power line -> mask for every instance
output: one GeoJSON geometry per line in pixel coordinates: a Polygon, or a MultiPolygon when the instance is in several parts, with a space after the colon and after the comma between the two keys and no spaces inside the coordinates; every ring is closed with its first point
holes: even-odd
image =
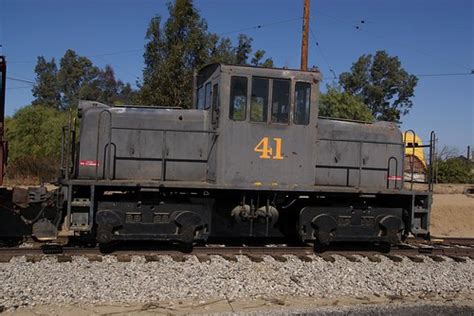
{"type": "Polygon", "coordinates": [[[249,30],[260,29],[264,27],[272,26],[274,25],[286,23],[302,19],[302,17],[299,17],[290,19],[283,20],[262,24],[260,24],[244,28],[236,30],[220,33],[218,34],[221,35],[227,35],[229,34],[241,32],[249,30]]]}
{"type": "MultiPolygon", "coordinates": [[[[413,74],[417,77],[443,77],[462,76],[467,76],[474,75],[474,69],[473,71],[464,73],[441,73],[423,74],[413,74]]],[[[331,77],[329,78],[325,78],[322,80],[331,80],[340,79],[336,77],[331,77]]]]}
{"type": "Polygon", "coordinates": [[[7,76],[6,78],[9,80],[15,81],[22,82],[34,85],[35,84],[36,84],[35,82],[28,80],[21,79],[7,76]]]}
{"type": "Polygon", "coordinates": [[[311,26],[310,29],[310,33],[315,42],[316,47],[318,48],[322,57],[324,61],[327,65],[330,71],[334,77],[337,77],[337,75],[334,69],[330,64],[325,56],[325,55],[322,48],[319,44],[314,33],[313,32],[311,26]]]}
{"type": "Polygon", "coordinates": [[[8,87],[5,89],[9,90],[24,89],[28,88],[30,89],[33,87],[31,86],[20,86],[18,87],[8,87]]]}
{"type": "MultiPolygon", "coordinates": [[[[375,35],[367,30],[362,28],[362,25],[367,23],[367,19],[360,19],[356,24],[352,23],[349,23],[344,20],[337,17],[332,16],[318,10],[321,15],[328,17],[336,21],[349,26],[357,31],[364,32],[371,36],[380,40],[386,41],[387,38],[375,35]]],[[[416,52],[420,54],[434,58],[444,62],[448,64],[454,65],[471,71],[471,69],[465,65],[460,64],[451,60],[446,59],[445,57],[441,57],[421,49],[413,47],[412,48],[410,44],[397,41],[390,39],[391,42],[407,47],[416,52]]]]}
{"type": "Polygon", "coordinates": [[[474,75],[474,70],[473,70],[469,73],[470,72],[462,73],[442,73],[424,74],[417,74],[414,76],[421,77],[444,77],[455,76],[459,76],[474,75]]]}

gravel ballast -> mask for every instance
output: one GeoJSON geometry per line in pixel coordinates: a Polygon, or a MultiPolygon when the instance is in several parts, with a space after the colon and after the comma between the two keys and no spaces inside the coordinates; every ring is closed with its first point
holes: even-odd
{"type": "Polygon", "coordinates": [[[290,296],[307,296],[321,298],[377,296],[396,297],[418,296],[422,297],[465,294],[472,294],[474,290],[474,261],[469,259],[465,262],[460,263],[446,257],[444,262],[435,262],[425,257],[424,263],[415,263],[406,258],[401,262],[394,262],[380,255],[381,262],[372,262],[365,258],[360,257],[360,262],[352,262],[338,256],[334,263],[327,262],[318,257],[309,262],[302,261],[293,256],[288,256],[287,262],[279,262],[270,257],[264,257],[264,262],[254,262],[243,256],[238,256],[237,262],[229,261],[219,256],[211,256],[211,262],[200,262],[193,255],[183,262],[174,262],[171,257],[164,256],[153,262],[146,262],[143,257],[133,257],[132,262],[117,262],[115,257],[105,256],[103,262],[89,262],[85,257],[74,257],[72,262],[58,263],[55,258],[47,258],[35,263],[27,262],[25,257],[15,257],[8,263],[0,263],[0,304],[5,308],[24,306],[55,304],[131,304],[193,298],[201,299],[222,298],[227,299],[290,296]]]}

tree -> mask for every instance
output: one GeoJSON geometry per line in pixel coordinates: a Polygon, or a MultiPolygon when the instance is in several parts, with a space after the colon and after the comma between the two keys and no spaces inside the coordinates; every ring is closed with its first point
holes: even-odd
{"type": "Polygon", "coordinates": [[[413,104],[411,99],[414,95],[414,90],[418,80],[416,76],[409,74],[402,68],[398,57],[391,57],[384,51],[377,51],[375,56],[370,55],[363,55],[351,66],[351,72],[345,72],[340,75],[339,82],[346,92],[354,96],[360,97],[363,102],[367,105],[376,119],[399,122],[402,115],[407,115],[413,104]]]}
{"type": "Polygon", "coordinates": [[[57,77],[57,67],[54,58],[49,62],[42,56],[37,57],[37,63],[34,70],[36,74],[36,82],[32,90],[32,93],[35,99],[32,103],[34,105],[43,105],[49,107],[55,108],[59,108],[61,104],[61,99],[58,80],[57,77]]]}
{"type": "Polygon", "coordinates": [[[210,55],[208,59],[208,63],[224,63],[231,64],[235,63],[235,50],[230,39],[226,37],[220,38],[215,34],[209,34],[210,50],[210,55]]]}
{"type": "Polygon", "coordinates": [[[94,95],[90,88],[84,88],[84,86],[92,82],[97,77],[99,70],[87,57],[79,56],[73,50],[68,49],[60,61],[60,69],[58,73],[58,79],[62,95],[62,108],[64,109],[77,106],[78,98],[87,98],[94,95]]]}
{"type": "Polygon", "coordinates": [[[271,68],[273,67],[273,62],[272,58],[268,58],[261,62],[266,52],[263,50],[257,50],[254,55],[254,56],[251,61],[251,64],[255,66],[257,66],[271,68]]]}
{"type": "MultiPolygon", "coordinates": [[[[206,23],[194,6],[192,0],[177,0],[172,4],[168,5],[169,17],[162,27],[161,17],[157,16],[150,21],[146,34],[146,41],[144,57],[145,65],[143,72],[143,78],[138,96],[139,103],[146,104],[177,106],[187,108],[191,107],[192,93],[193,72],[211,62],[218,62],[236,64],[247,64],[249,56],[252,51],[252,39],[244,34],[238,34],[238,45],[234,47],[231,40],[226,37],[221,38],[215,34],[208,32],[206,23]]],[[[273,65],[272,59],[267,59],[261,65],[273,65]]]]}
{"type": "Polygon", "coordinates": [[[238,39],[238,45],[236,49],[235,56],[235,63],[238,64],[246,64],[248,59],[248,57],[252,50],[252,43],[253,39],[243,34],[239,34],[238,39]]]}
{"type": "Polygon", "coordinates": [[[170,16],[161,30],[161,17],[154,17],[149,24],[146,36],[147,42],[144,55],[145,61],[145,68],[143,74],[143,84],[141,92],[141,102],[152,104],[187,107],[191,105],[192,74],[194,69],[202,67],[208,59],[209,53],[209,40],[206,22],[202,19],[190,0],[178,0],[173,4],[168,5],[170,16]]]}
{"type": "Polygon", "coordinates": [[[9,141],[9,163],[8,174],[10,178],[19,177],[34,177],[42,181],[49,181],[53,180],[57,174],[60,157],[61,139],[61,131],[63,126],[67,125],[69,116],[67,112],[61,111],[55,108],[38,104],[21,108],[11,118],[7,118],[6,123],[6,135],[9,141]]]}
{"type": "Polygon", "coordinates": [[[474,173],[472,172],[474,169],[474,163],[462,157],[453,157],[443,160],[437,160],[437,172],[438,170],[437,178],[440,183],[467,183],[471,184],[474,183],[474,173]]]}
{"type": "Polygon", "coordinates": [[[116,79],[114,71],[110,65],[106,65],[103,70],[94,65],[87,57],[79,56],[72,50],[67,50],[61,60],[61,66],[58,72],[54,59],[48,62],[42,56],[38,57],[38,61],[34,71],[37,73],[36,83],[33,88],[33,94],[36,98],[32,104],[52,107],[64,110],[76,106],[78,99],[93,100],[108,104],[124,104],[129,103],[135,98],[136,94],[130,84],[125,84],[121,81],[116,79]]]}
{"type": "Polygon", "coordinates": [[[347,92],[343,91],[338,87],[327,86],[327,93],[320,95],[319,106],[319,115],[329,117],[347,119],[365,121],[373,121],[374,118],[371,112],[365,104],[357,97],[351,95],[347,92]]]}

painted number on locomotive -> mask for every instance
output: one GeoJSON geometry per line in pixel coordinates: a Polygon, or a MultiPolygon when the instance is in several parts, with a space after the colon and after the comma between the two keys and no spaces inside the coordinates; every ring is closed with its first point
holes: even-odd
{"type": "Polygon", "coordinates": [[[280,138],[273,138],[274,145],[273,147],[270,143],[269,137],[263,137],[257,145],[255,146],[254,151],[260,154],[259,158],[262,159],[272,159],[281,160],[283,159],[282,152],[282,139],[280,138]]]}

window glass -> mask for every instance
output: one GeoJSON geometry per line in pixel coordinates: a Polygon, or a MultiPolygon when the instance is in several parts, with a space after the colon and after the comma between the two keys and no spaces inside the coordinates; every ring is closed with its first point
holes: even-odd
{"type": "Polygon", "coordinates": [[[212,98],[212,124],[217,126],[219,114],[219,107],[218,88],[218,84],[215,84],[213,87],[212,98]]]}
{"type": "Polygon", "coordinates": [[[204,109],[205,100],[204,87],[202,86],[198,89],[197,96],[197,109],[204,109]]]}
{"type": "Polygon", "coordinates": [[[230,106],[230,118],[234,120],[245,120],[245,116],[247,104],[247,77],[239,77],[233,76],[231,79],[231,83],[230,106]]]}
{"type": "Polygon", "coordinates": [[[211,105],[211,84],[209,81],[205,86],[205,98],[204,107],[205,109],[209,109],[211,105]]]}
{"type": "Polygon", "coordinates": [[[267,120],[268,98],[268,94],[269,80],[262,78],[252,78],[252,90],[250,110],[250,120],[256,122],[266,122],[267,120]]]}
{"type": "Polygon", "coordinates": [[[295,103],[294,122],[295,124],[304,125],[308,125],[309,123],[310,108],[311,86],[309,83],[301,82],[297,82],[295,86],[295,103]]]}
{"type": "Polygon", "coordinates": [[[273,80],[272,99],[272,122],[281,123],[288,123],[290,98],[290,80],[273,80]]]}

